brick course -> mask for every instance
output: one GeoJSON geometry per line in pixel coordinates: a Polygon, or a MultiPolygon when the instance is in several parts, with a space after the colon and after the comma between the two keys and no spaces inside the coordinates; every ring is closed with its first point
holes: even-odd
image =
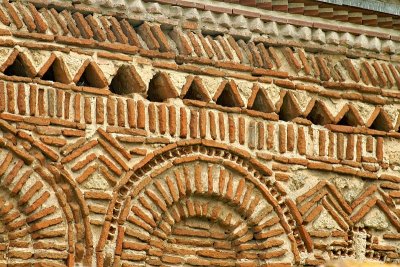
{"type": "Polygon", "coordinates": [[[400,227],[398,165],[400,64],[398,58],[397,17],[383,23],[380,16],[357,16],[346,10],[323,13],[319,4],[287,1],[237,1],[221,6],[216,0],[201,4],[184,1],[137,1],[124,7],[94,4],[38,1],[0,3],[0,47],[0,227],[0,266],[175,266],[284,266],[317,265],[342,257],[399,263],[400,227]],[[345,27],[333,26],[337,20],[370,26],[360,29],[351,24],[345,27]],[[317,24],[300,15],[328,17],[317,24]],[[299,19],[286,19],[280,12],[297,13],[299,19]],[[268,18],[264,9],[272,10],[268,18]]]}

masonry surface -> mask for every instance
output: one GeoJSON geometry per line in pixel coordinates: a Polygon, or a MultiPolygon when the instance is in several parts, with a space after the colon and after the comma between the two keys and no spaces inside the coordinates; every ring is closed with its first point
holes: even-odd
{"type": "Polygon", "coordinates": [[[333,259],[344,258],[400,263],[400,118],[399,114],[400,102],[400,19],[394,15],[324,4],[317,1],[216,1],[48,1],[44,0],[15,2],[3,0],[0,7],[0,266],[287,266],[320,265],[333,259]]]}

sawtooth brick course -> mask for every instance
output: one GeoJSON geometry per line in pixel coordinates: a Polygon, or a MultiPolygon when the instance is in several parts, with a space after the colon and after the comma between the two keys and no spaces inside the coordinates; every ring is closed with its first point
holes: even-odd
{"type": "Polygon", "coordinates": [[[400,65],[395,51],[398,45],[398,18],[379,15],[353,14],[351,10],[322,9],[321,3],[312,1],[306,5],[298,1],[224,1],[223,6],[211,0],[205,4],[177,0],[137,1],[123,12],[116,6],[108,8],[103,5],[54,1],[10,2],[6,0],[0,3],[0,47],[0,188],[0,266],[139,266],[143,265],[194,266],[289,266],[318,265],[343,257],[399,263],[400,221],[399,133],[400,65]],[[281,12],[323,17],[323,23],[312,23],[310,17],[285,18],[281,12]],[[362,29],[355,25],[340,28],[337,21],[368,25],[362,29]],[[304,38],[308,29],[312,39],[292,38],[296,32],[304,38]],[[263,9],[272,10],[270,16],[264,15],[263,9]],[[394,30],[388,35],[385,27],[394,30]]]}

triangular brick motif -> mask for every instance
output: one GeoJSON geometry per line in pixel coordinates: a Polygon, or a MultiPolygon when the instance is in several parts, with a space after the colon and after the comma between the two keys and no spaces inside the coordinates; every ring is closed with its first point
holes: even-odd
{"type": "Polygon", "coordinates": [[[178,96],[178,93],[177,93],[173,84],[168,74],[163,72],[159,72],[150,80],[149,87],[147,93],[147,99],[151,101],[157,102],[161,102],[164,101],[169,98],[174,98],[178,96]]]}
{"type": "Polygon", "coordinates": [[[400,153],[400,65],[398,49],[400,22],[388,4],[400,7],[400,0],[383,1],[379,12],[369,5],[345,4],[314,0],[250,0],[182,1],[160,0],[80,1],[7,1],[1,3],[0,101],[0,266],[117,266],[156,265],[179,266],[321,266],[357,260],[400,264],[400,153]]]}
{"type": "Polygon", "coordinates": [[[380,209],[375,206],[376,207],[372,207],[358,223],[360,225],[374,229],[379,230],[383,230],[389,226],[389,224],[387,221],[387,215],[380,209]]]}
{"type": "Polygon", "coordinates": [[[274,106],[268,95],[265,90],[261,88],[257,85],[256,84],[253,88],[252,94],[248,101],[248,108],[254,110],[262,112],[269,113],[274,112],[274,106]]]}
{"type": "Polygon", "coordinates": [[[314,124],[323,125],[329,124],[333,122],[333,118],[332,116],[324,104],[319,101],[315,101],[315,102],[310,112],[308,113],[307,118],[309,120],[314,124]]]}
{"type": "Polygon", "coordinates": [[[362,126],[363,124],[362,118],[360,116],[358,112],[354,107],[350,105],[346,105],[338,114],[335,120],[337,125],[352,126],[362,126]]]}
{"type": "Polygon", "coordinates": [[[64,83],[64,84],[68,84],[72,81],[71,80],[68,70],[63,60],[57,57],[53,54],[52,54],[49,59],[44,65],[37,75],[38,76],[45,80],[64,83]]]}
{"type": "Polygon", "coordinates": [[[25,54],[18,51],[19,50],[14,50],[4,64],[1,66],[0,71],[4,73],[5,75],[9,76],[30,77],[34,77],[36,73],[34,68],[32,64],[28,58],[25,54]]]}
{"type": "Polygon", "coordinates": [[[337,230],[341,229],[341,228],[336,221],[330,214],[326,209],[324,209],[322,205],[321,206],[317,206],[317,208],[319,211],[317,214],[317,215],[313,222],[313,226],[318,230],[329,230],[331,231],[333,229],[337,230]]]}
{"type": "Polygon", "coordinates": [[[110,86],[110,90],[115,93],[122,95],[134,93],[141,93],[146,90],[146,86],[138,73],[134,67],[129,65],[122,65],[118,70],[116,74],[112,80],[110,86]]]}
{"type": "Polygon", "coordinates": [[[244,104],[239,93],[237,86],[234,81],[225,81],[223,82],[222,82],[213,98],[214,101],[219,105],[229,107],[242,107],[244,104]]]}
{"type": "Polygon", "coordinates": [[[370,197],[367,201],[360,205],[358,206],[360,206],[350,219],[355,224],[361,221],[374,207],[381,211],[384,215],[385,214],[388,220],[397,231],[400,231],[400,224],[396,216],[385,202],[381,200],[376,196],[372,197],[370,197]]]}
{"type": "Polygon", "coordinates": [[[88,155],[80,155],[75,158],[73,157],[64,157],[60,162],[65,166],[70,166],[73,173],[81,173],[75,179],[78,184],[84,184],[92,175],[97,176],[101,176],[111,185],[116,185],[116,177],[120,177],[124,171],[130,170],[124,158],[128,161],[132,158],[132,156],[127,149],[120,144],[115,138],[104,130],[100,128],[97,131],[99,138],[96,140],[92,139],[85,142],[84,146],[85,146],[91,149],[96,149],[100,153],[91,153],[88,155]],[[69,165],[73,159],[76,161],[72,166],[69,165]],[[110,152],[112,149],[111,156],[105,152],[110,152]]]}
{"type": "Polygon", "coordinates": [[[105,78],[103,73],[97,64],[88,60],[87,59],[75,76],[74,81],[78,86],[82,86],[100,88],[104,88],[108,86],[108,84],[106,78],[105,78]]]}
{"type": "Polygon", "coordinates": [[[210,98],[207,92],[207,91],[202,83],[201,79],[198,77],[188,76],[187,81],[185,85],[182,90],[181,97],[184,99],[198,100],[200,101],[209,102],[210,98]]]}
{"type": "Polygon", "coordinates": [[[368,121],[366,126],[372,129],[383,131],[389,131],[393,129],[393,126],[391,120],[389,116],[382,108],[378,107],[377,107],[372,114],[369,120],[368,121]]]}
{"type": "Polygon", "coordinates": [[[314,221],[318,218],[320,213],[325,210],[333,217],[335,221],[342,229],[346,230],[351,223],[347,215],[351,213],[352,209],[348,204],[340,193],[334,185],[330,184],[325,181],[321,181],[307,192],[297,198],[296,200],[300,214],[302,214],[306,223],[310,223],[314,221]],[[335,207],[335,210],[332,206],[332,203],[335,207]]]}
{"type": "Polygon", "coordinates": [[[282,100],[281,99],[280,107],[276,107],[279,111],[279,118],[280,120],[289,121],[301,115],[301,111],[299,105],[296,100],[294,96],[290,93],[287,92],[284,96],[282,100]]]}

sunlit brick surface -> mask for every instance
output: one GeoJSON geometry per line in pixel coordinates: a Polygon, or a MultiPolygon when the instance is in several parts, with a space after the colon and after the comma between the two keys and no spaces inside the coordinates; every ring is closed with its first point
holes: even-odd
{"type": "Polygon", "coordinates": [[[169,0],[147,1],[38,1],[0,2],[0,266],[305,266],[355,266],[359,263],[336,261],[342,258],[395,264],[400,262],[400,167],[399,125],[400,95],[399,20],[395,15],[331,5],[316,1],[189,1],[169,0]]]}

